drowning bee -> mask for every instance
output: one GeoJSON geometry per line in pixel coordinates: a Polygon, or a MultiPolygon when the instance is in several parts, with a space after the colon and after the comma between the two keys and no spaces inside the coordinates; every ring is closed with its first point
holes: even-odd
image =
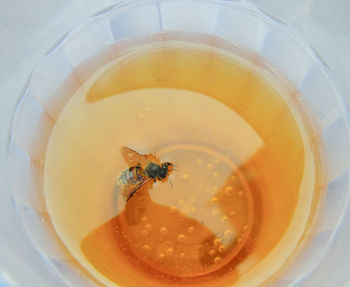
{"type": "Polygon", "coordinates": [[[126,147],[121,147],[121,153],[129,168],[121,172],[118,180],[118,184],[122,186],[122,195],[126,197],[127,201],[143,186],[148,182],[165,181],[170,174],[173,170],[174,165],[172,163],[168,162],[161,163],[158,158],[152,155],[153,154],[142,155],[131,149],[126,147]]]}

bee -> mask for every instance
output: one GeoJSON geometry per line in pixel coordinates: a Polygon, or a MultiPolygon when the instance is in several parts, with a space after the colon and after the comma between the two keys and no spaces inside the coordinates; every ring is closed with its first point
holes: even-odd
{"type": "Polygon", "coordinates": [[[126,162],[128,164],[129,168],[122,171],[118,179],[118,183],[122,188],[122,195],[126,197],[128,201],[141,187],[150,182],[162,181],[166,181],[168,177],[173,170],[174,166],[171,162],[167,162],[161,163],[158,158],[151,154],[142,155],[131,149],[127,147],[121,147],[121,154],[126,162]]]}

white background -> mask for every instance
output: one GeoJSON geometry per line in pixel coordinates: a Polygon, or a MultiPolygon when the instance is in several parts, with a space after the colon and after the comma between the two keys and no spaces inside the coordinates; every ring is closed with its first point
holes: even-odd
{"type": "MultiPolygon", "coordinates": [[[[26,236],[17,222],[11,198],[7,188],[5,175],[8,138],[10,120],[14,107],[31,72],[42,56],[73,26],[82,22],[91,15],[113,5],[118,1],[111,0],[0,0],[0,187],[0,287],[2,279],[12,286],[58,286],[62,287],[63,283],[48,269],[37,252],[33,250],[26,236]]],[[[350,103],[350,81],[348,69],[350,65],[350,0],[254,0],[255,3],[274,15],[293,25],[302,33],[329,68],[348,103],[350,103]]],[[[332,251],[328,256],[326,261],[305,282],[301,282],[298,286],[339,287],[345,286],[350,287],[350,249],[348,245],[350,241],[350,231],[343,225],[334,243],[332,251]],[[333,268],[338,264],[348,267],[348,273],[344,273],[344,268],[333,268]]],[[[350,227],[350,209],[345,219],[350,227]]]]}

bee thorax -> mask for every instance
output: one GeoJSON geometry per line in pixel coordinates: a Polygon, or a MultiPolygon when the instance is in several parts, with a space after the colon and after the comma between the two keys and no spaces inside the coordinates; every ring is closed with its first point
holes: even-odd
{"type": "Polygon", "coordinates": [[[160,177],[161,169],[162,168],[158,165],[154,163],[150,163],[146,168],[145,171],[149,177],[153,178],[157,178],[160,177]]]}

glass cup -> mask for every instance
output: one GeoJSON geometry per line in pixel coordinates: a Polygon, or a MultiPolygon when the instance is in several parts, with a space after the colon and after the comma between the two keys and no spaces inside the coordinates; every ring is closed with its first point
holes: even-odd
{"type": "Polygon", "coordinates": [[[325,162],[326,186],[321,207],[318,212],[305,244],[280,273],[276,280],[270,281],[269,286],[293,286],[312,272],[325,257],[330,250],[348,204],[349,192],[349,165],[350,151],[348,113],[342,96],[332,82],[332,76],[323,62],[306,42],[298,35],[292,32],[289,26],[281,21],[266,14],[247,1],[202,0],[145,0],[140,1],[121,1],[113,7],[94,16],[86,23],[72,30],[51,50],[47,53],[33,73],[26,90],[17,106],[13,117],[8,158],[8,171],[9,185],[22,223],[35,247],[39,251],[49,268],[53,268],[68,286],[95,286],[99,284],[71,255],[62,242],[58,239],[45,206],[43,187],[43,174],[46,147],[55,122],[67,101],[94,70],[110,60],[116,55],[113,47],[117,44],[166,32],[181,32],[188,35],[195,33],[214,36],[256,53],[265,60],[295,87],[300,93],[300,101],[306,105],[320,132],[317,136],[323,143],[323,158],[325,162]],[[88,69],[81,69],[81,65],[98,55],[102,55],[98,61],[92,61],[88,69]]]}

